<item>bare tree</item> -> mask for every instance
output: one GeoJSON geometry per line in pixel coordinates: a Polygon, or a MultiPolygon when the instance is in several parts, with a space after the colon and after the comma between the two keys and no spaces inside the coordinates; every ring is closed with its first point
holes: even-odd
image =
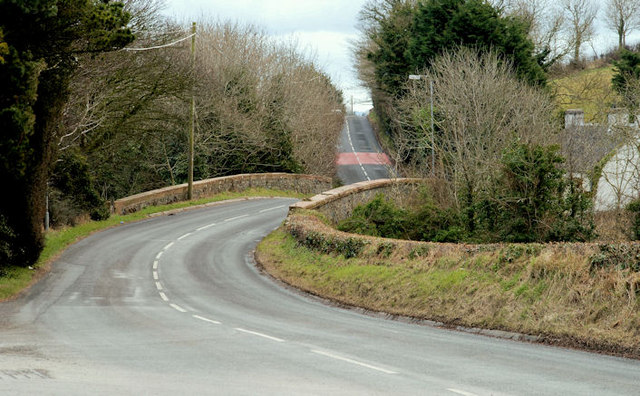
{"type": "Polygon", "coordinates": [[[199,83],[197,98],[198,127],[196,141],[200,152],[207,153],[211,161],[216,161],[209,172],[238,171],[250,171],[254,169],[293,170],[330,176],[335,175],[336,142],[343,123],[344,111],[341,94],[332,85],[330,79],[319,70],[309,58],[298,50],[296,43],[277,43],[255,28],[228,24],[204,24],[200,34],[196,72],[199,83]]]}
{"type": "Polygon", "coordinates": [[[502,6],[508,14],[516,16],[526,23],[529,28],[529,36],[535,46],[537,53],[548,52],[548,62],[551,64],[567,55],[570,51],[568,43],[562,39],[562,29],[565,23],[565,18],[563,14],[563,10],[552,0],[510,0],[505,2],[502,6]]]}
{"type": "Polygon", "coordinates": [[[594,21],[597,15],[598,8],[598,4],[593,2],[593,0],[562,0],[561,4],[564,11],[567,26],[568,42],[573,51],[573,62],[577,63],[580,62],[581,49],[583,45],[589,42],[593,37],[595,33],[594,26],[594,21]]]}
{"type": "Polygon", "coordinates": [[[609,28],[617,33],[619,49],[623,49],[626,44],[626,38],[630,32],[640,27],[640,0],[608,0],[605,16],[605,20],[609,28]]]}
{"type": "Polygon", "coordinates": [[[425,79],[409,82],[407,86],[408,93],[398,104],[397,122],[403,133],[403,150],[408,155],[422,159],[429,158],[432,148],[437,158],[437,172],[443,180],[450,182],[454,200],[468,207],[482,194],[486,194],[494,183],[503,150],[515,141],[523,143],[540,143],[554,141],[558,128],[552,118],[554,105],[547,94],[518,80],[509,64],[499,60],[497,53],[480,53],[463,48],[454,53],[446,53],[434,62],[431,69],[424,71],[425,79]],[[429,101],[431,93],[429,83],[433,80],[436,134],[431,140],[429,101]]]}

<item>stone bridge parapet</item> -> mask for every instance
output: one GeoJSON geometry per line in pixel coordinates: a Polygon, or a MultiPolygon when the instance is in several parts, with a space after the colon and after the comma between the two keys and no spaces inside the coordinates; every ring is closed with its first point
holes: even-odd
{"type": "MultiPolygon", "coordinates": [[[[332,185],[331,179],[323,176],[281,173],[263,173],[259,174],[244,174],[214,178],[197,181],[193,183],[193,198],[196,199],[208,197],[223,192],[240,192],[252,188],[262,188],[291,191],[307,194],[318,193],[330,189],[332,185]]],[[[113,203],[112,212],[118,214],[124,214],[136,212],[148,206],[162,205],[186,200],[188,184],[187,183],[145,192],[117,200],[113,203]]]]}

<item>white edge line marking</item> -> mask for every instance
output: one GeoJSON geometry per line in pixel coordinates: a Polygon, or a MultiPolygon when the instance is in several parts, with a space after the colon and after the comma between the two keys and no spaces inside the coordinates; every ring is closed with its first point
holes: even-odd
{"type": "Polygon", "coordinates": [[[157,280],[155,281],[159,280],[158,272],[157,271],[153,271],[153,274],[154,280],[157,280]]]}
{"type": "Polygon", "coordinates": [[[250,216],[247,214],[243,214],[245,215],[242,215],[230,218],[224,220],[224,222],[227,222],[242,218],[250,216]]]}
{"type": "Polygon", "coordinates": [[[248,330],[240,328],[235,328],[235,330],[246,333],[262,337],[268,339],[278,342],[285,342],[284,340],[276,337],[271,336],[261,333],[248,330]]]}
{"type": "Polygon", "coordinates": [[[155,282],[156,287],[159,291],[163,290],[162,285],[161,286],[160,282],[155,282]]]}
{"type": "Polygon", "coordinates": [[[311,350],[311,352],[328,357],[357,365],[388,374],[397,374],[397,372],[389,370],[379,367],[368,364],[344,357],[318,350],[311,350]]]}
{"type": "Polygon", "coordinates": [[[261,210],[258,212],[261,213],[267,212],[269,211],[278,209],[286,207],[284,206],[286,205],[281,205],[279,206],[278,206],[261,210]]]}
{"type": "Polygon", "coordinates": [[[169,300],[165,293],[161,291],[159,293],[161,298],[166,302],[170,301],[169,300]]]}
{"type": "Polygon", "coordinates": [[[186,312],[188,311],[183,308],[175,304],[172,303],[170,304],[169,305],[176,310],[178,310],[180,312],[186,312]]]}
{"type": "Polygon", "coordinates": [[[163,250],[167,250],[173,246],[174,244],[174,242],[171,242],[166,245],[165,246],[163,249],[163,250]]]}
{"type": "Polygon", "coordinates": [[[213,320],[197,315],[192,315],[194,318],[207,322],[215,324],[221,324],[221,322],[213,320]]]}
{"type": "Polygon", "coordinates": [[[153,265],[153,269],[156,270],[157,270],[158,266],[158,260],[154,260],[153,265]]]}
{"type": "Polygon", "coordinates": [[[459,394],[465,396],[477,396],[476,394],[460,390],[452,388],[447,388],[446,390],[451,392],[459,394]]]}
{"type": "Polygon", "coordinates": [[[189,236],[193,234],[190,232],[188,233],[187,233],[183,235],[178,238],[177,239],[177,240],[181,240],[188,237],[189,236]]]}
{"type": "Polygon", "coordinates": [[[159,260],[163,254],[163,251],[160,251],[156,256],[156,260],[159,260]]]}

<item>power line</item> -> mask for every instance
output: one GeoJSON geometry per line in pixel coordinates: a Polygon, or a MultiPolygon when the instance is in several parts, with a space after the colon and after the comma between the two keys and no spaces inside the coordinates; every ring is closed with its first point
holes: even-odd
{"type": "Polygon", "coordinates": [[[121,50],[126,51],[144,51],[163,48],[167,47],[172,46],[195,36],[195,33],[192,33],[192,34],[168,44],[161,45],[157,46],[142,48],[124,48],[121,50]]]}

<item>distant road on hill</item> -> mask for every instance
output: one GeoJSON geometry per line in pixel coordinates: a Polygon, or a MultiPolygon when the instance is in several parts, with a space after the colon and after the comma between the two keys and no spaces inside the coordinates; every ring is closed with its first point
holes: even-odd
{"type": "Polygon", "coordinates": [[[389,158],[383,151],[377,140],[372,127],[367,118],[363,116],[350,115],[346,117],[345,125],[342,131],[339,146],[339,154],[337,158],[338,170],[338,177],[345,185],[362,181],[387,178],[393,178],[393,170],[389,158]]]}

